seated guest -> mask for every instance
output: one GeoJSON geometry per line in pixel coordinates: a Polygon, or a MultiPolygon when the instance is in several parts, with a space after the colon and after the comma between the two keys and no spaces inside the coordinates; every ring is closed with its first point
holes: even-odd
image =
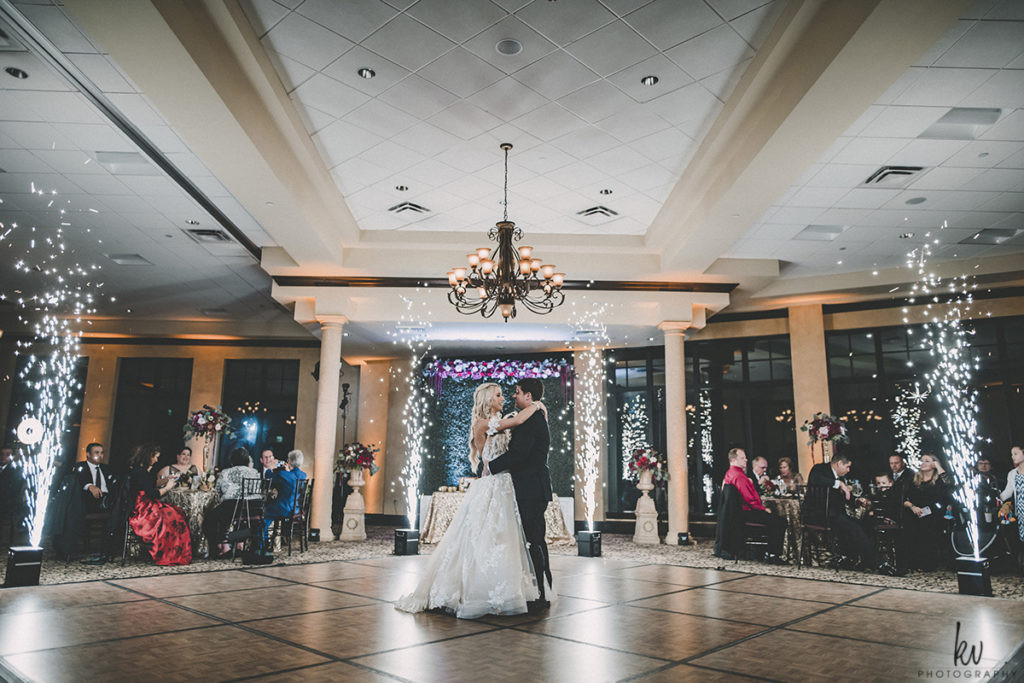
{"type": "Polygon", "coordinates": [[[951,477],[946,473],[937,457],[931,454],[923,454],[921,458],[920,469],[915,475],[903,506],[909,513],[904,516],[908,552],[913,567],[925,571],[932,571],[936,569],[943,546],[943,532],[946,526],[945,515],[946,508],[951,502],[951,477]]]}
{"type": "Polygon", "coordinates": [[[185,517],[181,510],[171,504],[160,502],[158,498],[175,485],[173,479],[160,488],[155,485],[152,470],[159,458],[160,450],[158,445],[153,443],[136,446],[129,459],[129,504],[133,506],[128,521],[136,535],[151,547],[149,551],[156,565],[189,565],[192,559],[191,538],[185,517]]]}
{"type": "Polygon", "coordinates": [[[1020,541],[1024,543],[1024,449],[1020,446],[1012,446],[1011,451],[1011,458],[1014,468],[1008,473],[1006,485],[999,497],[1001,501],[1008,501],[1013,500],[1013,514],[1016,520],[1017,529],[1015,534],[1020,541]]]}
{"type": "Polygon", "coordinates": [[[89,443],[86,449],[86,460],[75,465],[75,471],[78,481],[79,489],[85,493],[83,500],[86,513],[97,513],[109,508],[110,497],[113,483],[112,474],[108,465],[102,462],[104,455],[104,447],[100,443],[89,443]]]}
{"type": "MultiPolygon", "coordinates": [[[[220,558],[230,553],[230,544],[223,542],[230,525],[237,501],[243,498],[243,479],[260,480],[260,473],[252,467],[252,460],[247,450],[243,446],[232,450],[229,461],[232,466],[222,472],[215,485],[215,489],[221,501],[215,509],[206,517],[205,524],[208,537],[212,543],[218,543],[220,558]]],[[[249,497],[255,501],[260,498],[260,494],[253,494],[249,497]]]]}
{"type": "Polygon", "coordinates": [[[894,453],[889,458],[889,463],[896,494],[901,503],[906,500],[907,492],[912,484],[916,472],[907,466],[903,454],[899,453],[894,453]]]}
{"type": "Polygon", "coordinates": [[[875,523],[897,522],[900,517],[900,502],[897,497],[891,473],[887,471],[876,475],[874,479],[874,488],[869,499],[869,509],[867,515],[875,523]]]}
{"type": "Polygon", "coordinates": [[[6,444],[0,450],[0,526],[0,531],[5,545],[10,546],[24,544],[27,540],[27,532],[24,521],[27,514],[27,502],[25,492],[26,486],[23,474],[14,462],[14,448],[6,444]]]}
{"type": "Polygon", "coordinates": [[[770,478],[768,474],[768,464],[767,459],[762,456],[757,456],[751,462],[751,471],[753,476],[751,478],[759,491],[765,489],[770,483],[770,478]]]}
{"type": "Polygon", "coordinates": [[[260,462],[261,462],[260,474],[261,478],[272,479],[275,471],[279,469],[282,464],[276,457],[271,449],[265,449],[261,454],[260,462]]]}
{"type": "MultiPolygon", "coordinates": [[[[727,453],[730,465],[722,484],[736,486],[742,499],[741,508],[741,516],[744,521],[768,526],[768,552],[765,557],[765,561],[771,564],[788,564],[780,557],[786,526],[785,521],[772,513],[765,508],[752,482],[745,473],[746,465],[746,455],[744,449],[734,448],[727,453]]],[[[766,461],[763,467],[767,468],[766,461]]]]}
{"type": "Polygon", "coordinates": [[[306,474],[300,468],[304,460],[303,453],[299,450],[294,450],[288,453],[287,462],[275,472],[271,484],[271,493],[265,512],[265,529],[268,530],[274,521],[290,517],[299,501],[296,500],[298,489],[298,481],[306,479],[306,474]]]}
{"type": "Polygon", "coordinates": [[[794,470],[791,458],[787,457],[783,457],[778,460],[779,475],[780,479],[785,483],[787,490],[791,491],[795,491],[797,487],[805,484],[804,479],[800,473],[794,470]]]}
{"type": "Polygon", "coordinates": [[[157,475],[157,486],[162,486],[173,480],[176,486],[180,484],[186,486],[190,485],[193,477],[198,476],[199,472],[198,468],[191,462],[192,458],[192,449],[186,446],[180,450],[176,456],[176,462],[162,468],[157,475]]]}
{"type": "Polygon", "coordinates": [[[999,489],[998,477],[992,471],[992,464],[989,456],[981,455],[976,462],[976,467],[980,480],[981,485],[988,488],[999,489]]]}
{"type": "Polygon", "coordinates": [[[850,471],[852,464],[849,454],[841,453],[833,456],[831,462],[815,464],[807,477],[808,489],[824,490],[825,495],[820,497],[809,494],[805,501],[805,513],[811,516],[819,515],[823,518],[827,509],[829,525],[836,534],[843,555],[834,561],[841,568],[850,566],[855,562],[851,558],[859,556],[864,566],[891,576],[901,576],[903,572],[885,561],[875,547],[871,539],[862,527],[848,515],[845,503],[851,499],[851,489],[843,479],[850,471]],[[813,505],[823,505],[825,509],[813,509],[813,505]]]}

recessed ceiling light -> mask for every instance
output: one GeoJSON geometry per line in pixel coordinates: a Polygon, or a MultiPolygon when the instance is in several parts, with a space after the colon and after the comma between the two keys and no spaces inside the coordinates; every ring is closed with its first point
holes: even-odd
{"type": "Polygon", "coordinates": [[[398,185],[394,187],[397,191],[404,192],[409,190],[408,186],[402,185],[398,185]]]}
{"type": "Polygon", "coordinates": [[[17,79],[28,79],[28,73],[16,67],[6,67],[5,72],[9,75],[17,79]]]}
{"type": "Polygon", "coordinates": [[[194,219],[188,219],[187,218],[186,223],[190,225],[199,225],[199,221],[194,219]]]}
{"type": "Polygon", "coordinates": [[[505,38],[497,42],[495,46],[496,51],[500,54],[508,56],[515,56],[523,51],[523,44],[517,40],[509,38],[505,38]]]}
{"type": "Polygon", "coordinates": [[[606,188],[599,191],[600,195],[609,195],[613,193],[613,190],[609,189],[606,188]]]}
{"type": "Polygon", "coordinates": [[[915,233],[911,232],[907,232],[899,235],[900,240],[901,239],[908,239],[913,237],[915,233]]]}
{"type": "Polygon", "coordinates": [[[915,205],[923,203],[926,201],[926,197],[915,197],[908,199],[905,203],[909,205],[915,205]]]}
{"type": "Polygon", "coordinates": [[[357,70],[357,75],[364,79],[372,79],[376,75],[375,71],[367,67],[363,67],[357,70]]]}
{"type": "Polygon", "coordinates": [[[643,85],[648,86],[653,86],[659,82],[659,78],[654,75],[648,75],[641,78],[640,81],[643,85]]]}

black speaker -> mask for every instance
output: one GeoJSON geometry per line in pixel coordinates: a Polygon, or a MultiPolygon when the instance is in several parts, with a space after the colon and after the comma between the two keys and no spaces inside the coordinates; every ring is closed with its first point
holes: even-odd
{"type": "Polygon", "coordinates": [[[42,548],[29,546],[17,546],[9,548],[4,587],[32,586],[39,585],[42,557],[42,548]]]}
{"type": "Polygon", "coordinates": [[[677,535],[677,541],[678,545],[683,546],[687,546],[691,544],[690,538],[688,532],[679,532],[677,535]]]}
{"type": "Polygon", "coordinates": [[[317,543],[320,542],[320,528],[310,528],[308,532],[308,540],[313,543],[317,543]]]}
{"type": "Polygon", "coordinates": [[[601,531],[581,531],[577,533],[578,552],[578,556],[585,557],[601,557],[601,531]]]}
{"type": "Polygon", "coordinates": [[[955,565],[957,574],[959,594],[993,597],[991,582],[991,569],[989,560],[985,558],[976,559],[972,556],[961,556],[956,558],[955,565]]]}
{"type": "Polygon", "coordinates": [[[395,529],[395,542],[394,555],[418,555],[419,533],[419,529],[395,529]]]}

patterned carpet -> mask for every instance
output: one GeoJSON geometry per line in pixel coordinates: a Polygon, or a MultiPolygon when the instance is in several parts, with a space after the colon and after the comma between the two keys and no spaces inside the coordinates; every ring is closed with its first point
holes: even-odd
{"type": "MultiPolygon", "coordinates": [[[[905,577],[889,577],[861,571],[840,571],[819,567],[772,566],[750,561],[727,562],[711,555],[712,544],[710,540],[698,539],[696,544],[688,547],[670,546],[640,546],[633,544],[631,535],[603,534],[603,557],[633,561],[639,564],[662,564],[701,568],[718,568],[747,573],[812,579],[835,582],[915,590],[957,593],[956,575],[950,570],[922,573],[912,573],[905,577]]],[[[44,558],[41,579],[41,584],[58,584],[85,581],[182,573],[226,570],[242,566],[240,560],[197,560],[186,567],[158,567],[141,560],[130,560],[124,568],[118,563],[95,566],[83,565],[77,562],[65,563],[49,556],[44,558]]],[[[372,527],[367,528],[368,540],[360,542],[343,542],[335,541],[313,544],[306,553],[276,553],[274,565],[288,565],[391,556],[394,547],[392,527],[372,527]]],[[[1024,577],[1010,573],[999,573],[992,577],[993,590],[996,597],[1024,600],[1024,577]]],[[[576,547],[551,547],[552,554],[577,555],[576,547]]],[[[430,554],[436,546],[426,544],[420,548],[422,554],[430,554]]]]}

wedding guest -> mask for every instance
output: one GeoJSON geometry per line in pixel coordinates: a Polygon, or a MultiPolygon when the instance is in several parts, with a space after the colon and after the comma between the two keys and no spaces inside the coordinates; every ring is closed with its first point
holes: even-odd
{"type": "Polygon", "coordinates": [[[762,456],[756,456],[751,462],[751,471],[753,475],[751,478],[759,489],[763,488],[770,479],[768,472],[768,460],[762,456]]]}
{"type": "Polygon", "coordinates": [[[914,568],[926,571],[934,571],[937,567],[943,545],[943,532],[946,526],[945,517],[946,508],[951,502],[951,477],[947,474],[936,456],[931,454],[922,454],[920,468],[915,475],[902,506],[911,513],[904,516],[904,525],[910,561],[914,568]]]}
{"type": "Polygon", "coordinates": [[[745,474],[747,459],[745,451],[740,448],[734,448],[729,451],[728,456],[730,466],[723,481],[723,485],[734,485],[742,498],[741,513],[743,521],[766,525],[768,529],[768,552],[765,557],[765,561],[770,564],[788,564],[781,557],[782,547],[786,526],[785,521],[765,508],[751,479],[745,474]]]}
{"type": "Polygon", "coordinates": [[[850,456],[844,452],[833,456],[831,462],[814,464],[807,478],[808,490],[815,489],[824,492],[822,496],[807,494],[804,513],[812,518],[824,518],[827,509],[829,524],[837,536],[842,554],[835,562],[839,568],[848,568],[854,564],[854,558],[859,557],[864,566],[891,576],[900,576],[903,572],[885,561],[862,526],[848,516],[845,503],[852,498],[851,487],[843,480],[853,466],[850,456]]]}
{"type": "Polygon", "coordinates": [[[889,458],[889,464],[895,489],[901,503],[906,499],[907,492],[911,485],[916,472],[912,469],[907,467],[903,454],[899,453],[894,453],[889,458]]]}
{"type": "Polygon", "coordinates": [[[191,538],[184,514],[176,506],[158,501],[159,497],[175,486],[175,481],[170,481],[158,488],[155,483],[152,470],[160,456],[160,447],[153,442],[135,447],[129,459],[129,504],[134,504],[128,522],[137,536],[150,546],[149,552],[156,565],[189,565],[192,559],[191,538]]]}
{"type": "Polygon", "coordinates": [[[103,462],[104,448],[102,444],[94,442],[87,445],[86,450],[86,460],[75,465],[75,471],[78,481],[79,489],[84,492],[83,506],[86,513],[96,513],[108,508],[109,498],[111,494],[113,482],[111,468],[103,462]]]}
{"type": "MultiPolygon", "coordinates": [[[[223,471],[216,481],[215,488],[221,502],[207,516],[204,523],[208,537],[212,543],[218,543],[219,557],[226,556],[230,551],[230,544],[224,541],[228,531],[237,501],[243,498],[243,479],[260,480],[260,473],[252,467],[252,460],[247,450],[243,446],[232,450],[229,460],[231,467],[223,471]]],[[[249,497],[257,501],[260,497],[257,493],[249,497]]]]}
{"type": "Polygon", "coordinates": [[[190,485],[192,478],[199,475],[199,471],[196,465],[192,464],[192,449],[186,445],[180,450],[176,456],[176,462],[163,467],[157,474],[157,486],[163,486],[173,480],[174,484],[190,485]]]}
{"type": "Polygon", "coordinates": [[[292,515],[297,504],[298,482],[307,478],[305,473],[300,469],[304,459],[303,453],[299,449],[288,452],[287,461],[283,467],[275,471],[271,484],[271,498],[268,502],[265,512],[265,536],[271,525],[276,521],[285,519],[292,515]]]}
{"type": "Polygon", "coordinates": [[[1020,446],[1012,446],[1011,451],[1011,460],[1014,467],[1008,474],[1006,486],[999,497],[1001,501],[1008,501],[1013,498],[1013,506],[1014,516],[1017,521],[1017,536],[1021,542],[1024,542],[1024,449],[1020,446]]]}
{"type": "Polygon", "coordinates": [[[260,460],[261,464],[260,473],[261,478],[272,479],[275,471],[281,467],[282,463],[276,457],[271,449],[266,449],[262,451],[260,460]]]}
{"type": "Polygon", "coordinates": [[[998,478],[996,474],[992,472],[992,464],[989,456],[981,455],[976,462],[976,470],[979,476],[981,485],[991,488],[999,488],[998,478]]]}
{"type": "Polygon", "coordinates": [[[794,470],[793,466],[792,459],[788,457],[783,457],[778,460],[779,475],[780,479],[785,483],[787,490],[791,491],[795,491],[798,486],[803,486],[805,483],[804,479],[800,473],[794,470]]]}

